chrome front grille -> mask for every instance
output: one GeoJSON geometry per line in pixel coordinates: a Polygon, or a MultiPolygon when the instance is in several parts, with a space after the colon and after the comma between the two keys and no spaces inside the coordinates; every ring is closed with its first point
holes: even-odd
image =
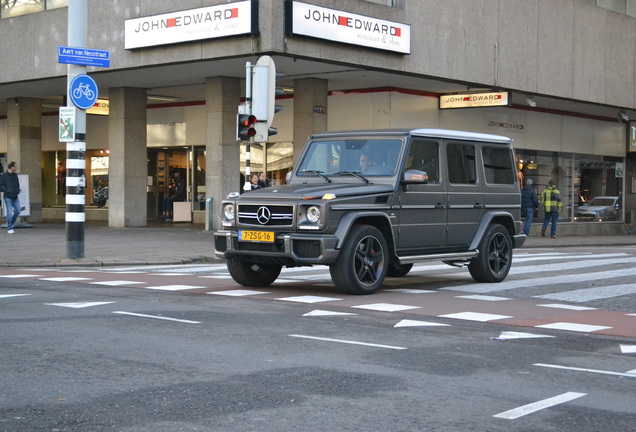
{"type": "Polygon", "coordinates": [[[238,209],[238,219],[240,224],[260,226],[292,226],[294,217],[294,207],[291,205],[272,205],[250,204],[239,204],[238,209]]]}

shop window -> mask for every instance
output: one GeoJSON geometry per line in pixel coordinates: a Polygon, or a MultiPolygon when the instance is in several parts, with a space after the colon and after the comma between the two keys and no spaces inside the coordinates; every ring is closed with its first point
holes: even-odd
{"type": "Polygon", "coordinates": [[[559,219],[578,222],[609,222],[622,220],[623,159],[616,157],[607,157],[595,155],[572,154],[523,150],[517,152],[517,164],[524,180],[529,178],[533,180],[533,186],[539,195],[545,188],[549,180],[554,180],[561,193],[564,209],[559,219]],[[594,202],[605,202],[605,197],[609,197],[612,201],[612,209],[596,209],[597,205],[591,206],[592,200],[599,198],[594,202]],[[601,216],[593,216],[597,210],[601,211],[601,216]]]}
{"type": "Polygon", "coordinates": [[[107,150],[90,151],[87,156],[90,158],[90,170],[88,173],[88,178],[87,191],[92,189],[93,193],[91,199],[87,198],[87,202],[96,207],[101,208],[106,207],[109,199],[108,190],[109,192],[108,183],[109,155],[107,150]]]}
{"type": "Polygon", "coordinates": [[[44,10],[45,6],[45,0],[2,0],[1,5],[1,17],[6,18],[18,16],[31,13],[39,12],[44,10]]]}
{"type": "Polygon", "coordinates": [[[0,0],[0,18],[8,18],[42,11],[46,9],[54,9],[68,6],[68,0],[0,0]]]}

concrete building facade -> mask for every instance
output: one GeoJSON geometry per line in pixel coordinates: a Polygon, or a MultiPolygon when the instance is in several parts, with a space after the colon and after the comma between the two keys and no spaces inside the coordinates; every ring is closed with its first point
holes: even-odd
{"type": "MultiPolygon", "coordinates": [[[[564,198],[562,233],[628,232],[636,221],[636,132],[636,30],[636,13],[629,0],[620,11],[586,0],[370,0],[270,0],[157,2],[150,0],[88,0],[88,47],[110,52],[110,67],[88,67],[88,74],[98,83],[100,100],[87,116],[87,151],[86,218],[107,220],[110,226],[143,226],[160,215],[173,171],[180,170],[188,179],[188,217],[203,222],[207,196],[217,202],[240,187],[245,169],[245,147],[236,142],[236,112],[245,94],[245,63],[255,63],[260,56],[269,55],[284,74],[278,81],[287,90],[276,102],[284,107],[272,124],[279,130],[264,146],[251,146],[251,171],[266,171],[274,184],[282,184],[309,134],[326,130],[398,127],[437,127],[507,135],[514,139],[520,176],[533,179],[539,193],[551,178],[557,181],[564,198]],[[619,212],[615,220],[580,222],[576,211],[596,196],[619,196],[619,212]],[[484,98],[493,97],[492,103],[453,105],[453,101],[484,98]],[[93,196],[108,186],[108,203],[101,207],[93,196]],[[451,101],[450,108],[441,107],[444,98],[451,101]]],[[[59,141],[59,107],[66,105],[67,65],[58,61],[58,46],[66,46],[69,27],[67,1],[57,1],[48,9],[21,14],[3,10],[0,19],[2,74],[0,78],[0,162],[17,161],[20,173],[29,175],[30,221],[64,220],[65,145],[59,141]]],[[[213,206],[213,221],[219,220],[218,206],[213,206]]]]}

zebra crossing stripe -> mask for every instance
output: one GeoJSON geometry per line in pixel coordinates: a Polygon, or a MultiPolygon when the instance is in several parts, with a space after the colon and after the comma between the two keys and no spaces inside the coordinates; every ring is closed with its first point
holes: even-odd
{"type": "Polygon", "coordinates": [[[576,303],[582,303],[595,300],[617,297],[636,293],[636,284],[623,284],[621,285],[617,285],[582,289],[563,292],[539,295],[532,296],[538,298],[562,301],[566,301],[576,303]]]}

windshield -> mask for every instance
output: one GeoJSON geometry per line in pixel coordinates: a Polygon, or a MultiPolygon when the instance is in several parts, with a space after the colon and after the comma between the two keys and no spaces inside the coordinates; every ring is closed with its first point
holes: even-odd
{"type": "Polygon", "coordinates": [[[593,198],[589,203],[590,206],[613,206],[615,203],[615,199],[613,198],[593,198]]]}
{"type": "Polygon", "coordinates": [[[395,138],[377,139],[365,139],[334,140],[324,141],[312,141],[304,158],[301,162],[296,173],[299,176],[315,177],[317,171],[326,176],[340,176],[344,173],[360,173],[363,177],[386,176],[394,176],[404,140],[395,138]]]}

